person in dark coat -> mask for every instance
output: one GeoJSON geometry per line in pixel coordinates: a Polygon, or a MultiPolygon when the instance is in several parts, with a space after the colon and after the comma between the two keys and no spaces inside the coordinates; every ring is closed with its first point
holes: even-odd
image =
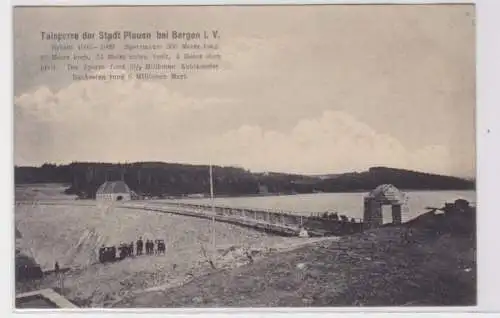
{"type": "Polygon", "coordinates": [[[119,258],[122,259],[126,258],[127,254],[127,248],[128,248],[126,244],[122,243],[121,243],[118,249],[119,251],[119,258]]]}
{"type": "Polygon", "coordinates": [[[129,256],[133,256],[134,254],[133,246],[134,246],[133,242],[129,242],[131,243],[128,246],[128,254],[129,256]]]}
{"type": "Polygon", "coordinates": [[[141,236],[137,241],[136,244],[136,255],[142,255],[144,244],[141,236]]]}
{"type": "Polygon", "coordinates": [[[103,263],[105,260],[105,248],[103,244],[99,249],[99,262],[103,263]]]}
{"type": "Polygon", "coordinates": [[[112,246],[110,249],[110,259],[111,257],[110,261],[115,261],[116,259],[116,252],[117,250],[115,246],[112,246]]]}
{"type": "Polygon", "coordinates": [[[55,265],[55,273],[58,274],[60,269],[58,262],[56,260],[55,265]]]}
{"type": "Polygon", "coordinates": [[[154,244],[152,240],[148,240],[148,254],[151,255],[153,254],[154,246],[154,244]]]}
{"type": "Polygon", "coordinates": [[[157,245],[157,252],[158,256],[160,254],[165,254],[166,246],[165,247],[165,242],[162,240],[158,240],[157,245]]]}

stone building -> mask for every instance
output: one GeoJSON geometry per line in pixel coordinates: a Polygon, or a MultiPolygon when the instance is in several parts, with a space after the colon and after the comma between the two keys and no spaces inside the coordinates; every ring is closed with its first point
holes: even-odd
{"type": "Polygon", "coordinates": [[[370,192],[364,199],[364,228],[366,229],[375,228],[381,226],[383,223],[382,207],[385,205],[390,205],[392,209],[392,224],[401,224],[402,220],[402,209],[406,202],[406,195],[394,186],[389,184],[383,184],[370,192]]]}
{"type": "Polygon", "coordinates": [[[98,189],[96,193],[96,200],[105,201],[124,201],[131,200],[133,193],[128,186],[124,181],[107,181],[101,185],[98,189]]]}

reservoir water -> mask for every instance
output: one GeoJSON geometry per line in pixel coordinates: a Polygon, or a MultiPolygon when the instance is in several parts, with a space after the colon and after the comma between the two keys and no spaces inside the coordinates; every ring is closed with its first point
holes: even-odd
{"type": "MultiPolygon", "coordinates": [[[[267,210],[277,210],[296,213],[302,215],[309,215],[312,213],[322,213],[326,211],[334,212],[355,218],[363,218],[363,197],[367,195],[367,192],[360,192],[356,193],[322,193],[276,196],[242,197],[223,197],[214,199],[216,206],[226,206],[236,208],[243,208],[267,210]]],[[[476,202],[476,191],[405,191],[407,199],[406,205],[406,209],[403,209],[403,221],[406,221],[428,211],[425,207],[442,207],[447,202],[451,202],[460,198],[465,199],[472,203],[476,202]]],[[[187,198],[174,201],[198,204],[210,204],[210,198],[187,198]]],[[[384,221],[390,217],[390,208],[384,210],[384,221]]]]}

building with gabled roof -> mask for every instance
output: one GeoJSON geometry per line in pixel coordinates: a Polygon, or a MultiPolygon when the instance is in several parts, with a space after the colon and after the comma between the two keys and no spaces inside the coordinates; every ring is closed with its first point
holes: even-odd
{"type": "Polygon", "coordinates": [[[124,201],[132,199],[132,192],[128,186],[125,182],[120,180],[121,181],[107,181],[102,184],[98,189],[96,193],[96,200],[107,201],[124,201]]]}

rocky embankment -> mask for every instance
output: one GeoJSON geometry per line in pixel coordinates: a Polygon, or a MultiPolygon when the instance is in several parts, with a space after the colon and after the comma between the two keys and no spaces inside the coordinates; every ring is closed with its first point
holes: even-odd
{"type": "Polygon", "coordinates": [[[214,271],[203,276],[194,278],[182,286],[159,291],[147,291],[127,297],[113,307],[199,307],[340,306],[466,306],[476,304],[476,246],[475,211],[456,213],[442,213],[430,212],[402,225],[385,227],[342,238],[338,241],[330,240],[319,241],[287,251],[279,252],[249,264],[214,271]]]}

